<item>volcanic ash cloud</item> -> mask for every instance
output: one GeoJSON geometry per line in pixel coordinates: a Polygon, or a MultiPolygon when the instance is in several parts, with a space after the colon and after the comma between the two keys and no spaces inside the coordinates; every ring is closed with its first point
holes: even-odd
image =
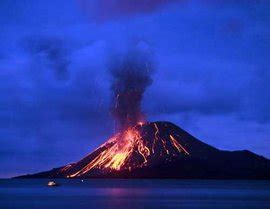
{"type": "Polygon", "coordinates": [[[129,52],[120,58],[113,61],[110,66],[109,70],[112,77],[112,81],[111,88],[113,95],[113,99],[111,109],[112,113],[116,120],[118,129],[122,130],[128,127],[135,125],[144,118],[141,109],[141,102],[145,91],[148,86],[152,84],[153,63],[150,58],[149,54],[141,52],[136,50],[136,51],[129,52]]]}

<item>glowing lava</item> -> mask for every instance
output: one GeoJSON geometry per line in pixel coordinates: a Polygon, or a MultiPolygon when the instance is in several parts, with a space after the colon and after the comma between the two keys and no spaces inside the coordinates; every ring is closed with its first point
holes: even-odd
{"type": "Polygon", "coordinates": [[[145,145],[138,130],[134,128],[128,128],[124,133],[120,133],[113,137],[109,139],[106,143],[102,145],[98,148],[96,150],[105,148],[106,149],[102,152],[93,160],[86,166],[82,169],[75,173],[69,176],[72,177],[79,176],[85,173],[94,168],[103,169],[108,169],[119,170],[124,167],[125,167],[127,160],[131,155],[134,151],[139,153],[143,159],[143,162],[136,165],[136,167],[140,167],[147,163],[147,158],[150,154],[149,148],[145,145]]]}
{"type": "MultiPolygon", "coordinates": [[[[93,153],[98,153],[89,162],[78,169],[70,173],[67,177],[79,177],[91,171],[97,170],[110,171],[131,170],[145,166],[147,166],[149,162],[157,159],[157,156],[162,158],[166,160],[173,156],[181,155],[182,154],[186,155],[190,155],[186,148],[180,144],[178,140],[173,136],[171,134],[164,138],[161,137],[159,133],[159,128],[157,123],[151,123],[151,125],[142,123],[138,123],[138,125],[128,128],[123,132],[117,134],[111,138],[106,142],[96,149],[93,153]],[[149,136],[149,132],[153,134],[150,140],[144,137],[149,136]],[[150,131],[145,131],[143,127],[151,127],[150,131]]],[[[61,169],[64,171],[72,171],[76,165],[72,165],[68,165],[61,169]]]]}
{"type": "Polygon", "coordinates": [[[32,175],[25,175],[24,178],[82,178],[156,178],[207,179],[211,178],[216,179],[220,179],[229,178],[233,179],[240,178],[252,179],[254,178],[269,179],[270,169],[270,161],[262,157],[248,151],[222,151],[215,148],[202,142],[172,123],[163,121],[156,122],[145,122],[141,125],[138,123],[113,136],[95,150],[77,162],[69,164],[68,165],[32,175]],[[233,163],[227,163],[233,160],[233,163]]]}

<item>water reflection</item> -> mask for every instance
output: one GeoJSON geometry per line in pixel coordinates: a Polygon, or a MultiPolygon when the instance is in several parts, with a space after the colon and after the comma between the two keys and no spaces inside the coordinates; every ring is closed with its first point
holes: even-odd
{"type": "Polygon", "coordinates": [[[219,208],[256,209],[269,209],[270,191],[270,182],[258,181],[213,181],[157,180],[87,180],[83,182],[76,180],[59,180],[62,186],[55,188],[48,188],[46,185],[46,180],[0,180],[0,209],[32,208],[43,209],[60,208],[89,209],[93,208],[102,209],[108,208],[113,209],[119,209],[162,208],[175,208],[180,209],[201,208],[214,209],[219,208]]]}

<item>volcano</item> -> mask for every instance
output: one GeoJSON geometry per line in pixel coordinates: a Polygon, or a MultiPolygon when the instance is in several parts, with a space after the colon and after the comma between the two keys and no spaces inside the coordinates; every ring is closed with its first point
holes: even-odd
{"type": "Polygon", "coordinates": [[[145,124],[140,123],[134,126],[129,127],[123,131],[118,133],[109,139],[95,150],[80,161],[58,168],[48,171],[21,177],[40,178],[175,178],[218,179],[270,179],[270,160],[246,150],[242,151],[223,151],[215,148],[197,139],[179,127],[169,122],[150,122],[145,124]]]}

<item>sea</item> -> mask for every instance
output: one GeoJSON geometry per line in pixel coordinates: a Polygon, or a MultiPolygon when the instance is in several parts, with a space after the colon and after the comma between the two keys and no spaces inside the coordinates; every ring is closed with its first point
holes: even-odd
{"type": "Polygon", "coordinates": [[[0,182],[0,209],[93,209],[153,209],[160,209],[164,208],[179,209],[270,209],[270,181],[240,180],[148,180],[100,179],[58,179],[54,180],[61,186],[53,187],[47,187],[48,179],[2,179],[0,182]]]}

